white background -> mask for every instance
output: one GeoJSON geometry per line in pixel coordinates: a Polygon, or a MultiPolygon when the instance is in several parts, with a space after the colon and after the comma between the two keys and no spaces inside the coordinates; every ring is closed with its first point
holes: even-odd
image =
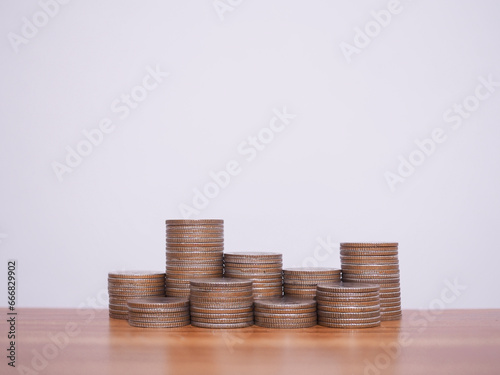
{"type": "MultiPolygon", "coordinates": [[[[211,1],[71,1],[15,51],[7,35],[21,34],[24,16],[30,21],[41,8],[37,1],[0,1],[0,203],[1,305],[6,306],[6,271],[8,258],[18,260],[18,306],[77,307],[107,287],[107,272],[116,269],[165,269],[165,218],[180,218],[179,203],[191,204],[194,188],[202,189],[210,180],[209,172],[222,170],[228,161],[237,160],[242,170],[195,218],[224,218],[226,250],[282,251],[286,267],[313,260],[319,237],[335,243],[346,241],[399,241],[403,308],[425,308],[441,297],[449,279],[467,287],[447,308],[500,308],[499,269],[500,179],[499,175],[500,87],[455,130],[442,119],[445,112],[474,93],[481,76],[500,82],[500,4],[495,1],[401,1],[402,11],[348,62],[339,45],[343,42],[354,44],[355,28],[364,28],[373,17],[370,12],[387,9],[387,1],[244,1],[219,17],[211,1]],[[416,148],[414,140],[428,138],[435,128],[442,128],[448,138],[392,193],[383,174],[397,171],[399,154],[407,158],[416,148]],[[52,162],[65,163],[66,147],[76,148],[83,139],[82,130],[96,129],[103,118],[111,119],[115,129],[59,183],[52,162]],[[238,144],[270,124],[274,109],[284,109],[297,116],[250,163],[238,151],[238,144]],[[149,66],[170,73],[124,120],[111,110],[111,103],[140,84],[149,66]]],[[[337,249],[327,257],[321,250],[318,265],[340,266],[337,249]]]]}

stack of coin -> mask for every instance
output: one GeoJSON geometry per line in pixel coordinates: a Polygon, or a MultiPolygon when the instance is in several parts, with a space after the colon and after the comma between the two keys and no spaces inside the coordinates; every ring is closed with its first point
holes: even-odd
{"type": "Polygon", "coordinates": [[[189,300],[182,298],[158,297],[149,297],[145,298],[130,299],[127,304],[128,308],[128,321],[131,326],[146,328],[171,328],[184,326],[190,324],[189,307],[189,300]]]}
{"type": "Polygon", "coordinates": [[[248,280],[225,278],[209,278],[205,279],[191,279],[190,301],[191,325],[204,328],[241,328],[253,325],[253,312],[252,281],[248,280]]]}
{"type": "Polygon", "coordinates": [[[340,252],[341,256],[342,280],[345,281],[378,284],[380,289],[381,321],[401,319],[402,313],[401,308],[400,277],[398,257],[398,243],[341,243],[340,252]]]}
{"type": "Polygon", "coordinates": [[[323,326],[335,328],[366,328],[379,326],[381,321],[380,308],[379,289],[378,285],[358,283],[340,282],[339,283],[321,284],[317,284],[317,298],[318,324],[323,326]]]}
{"type": "Polygon", "coordinates": [[[253,281],[253,295],[254,299],[269,298],[278,297],[282,296],[282,254],[271,252],[226,252],[224,255],[224,276],[232,278],[248,279],[253,281]]]}
{"type": "Polygon", "coordinates": [[[316,302],[311,299],[295,298],[286,296],[278,298],[256,300],[254,303],[254,314],[255,324],[262,327],[271,328],[305,328],[314,326],[317,322],[316,307],[316,302]]]}
{"type": "Polygon", "coordinates": [[[118,272],[112,272],[108,273],[109,314],[110,318],[121,319],[127,319],[128,313],[127,300],[133,298],[156,296],[165,296],[165,273],[152,271],[122,271],[118,272]]]}
{"type": "Polygon", "coordinates": [[[302,267],[300,268],[289,268],[283,270],[284,294],[293,297],[309,299],[316,299],[316,286],[320,283],[337,282],[341,281],[341,270],[336,268],[316,267],[302,267]]]}
{"type": "Polygon", "coordinates": [[[208,219],[206,220],[166,220],[166,296],[189,298],[189,280],[196,278],[221,277],[223,273],[223,264],[224,224],[223,220],[208,219]]]}

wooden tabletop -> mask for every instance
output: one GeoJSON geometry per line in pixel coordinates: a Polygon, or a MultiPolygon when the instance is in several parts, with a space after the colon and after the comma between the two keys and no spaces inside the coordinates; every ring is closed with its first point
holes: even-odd
{"type": "MultiPolygon", "coordinates": [[[[2,355],[0,374],[62,374],[66,375],[135,374],[229,374],[233,375],[294,374],[314,375],[319,374],[500,374],[500,310],[454,310],[425,312],[405,309],[403,321],[383,322],[381,327],[355,330],[334,329],[317,326],[312,328],[283,330],[254,327],[231,330],[203,329],[189,326],[175,329],[145,329],[130,327],[126,321],[109,319],[106,310],[30,309],[17,309],[16,324],[16,369],[7,365],[8,360],[2,355]]],[[[2,353],[7,343],[8,326],[2,317],[2,353]]],[[[2,309],[4,318],[8,311],[2,309]]]]}

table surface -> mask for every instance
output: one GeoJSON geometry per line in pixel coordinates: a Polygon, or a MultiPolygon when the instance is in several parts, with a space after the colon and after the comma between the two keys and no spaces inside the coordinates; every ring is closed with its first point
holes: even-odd
{"type": "MultiPolygon", "coordinates": [[[[234,375],[257,374],[406,374],[500,374],[500,310],[460,310],[430,311],[404,310],[402,321],[384,322],[380,327],[367,329],[335,329],[318,326],[306,329],[268,329],[254,326],[242,329],[225,330],[205,329],[189,326],[172,329],[146,329],[130,327],[126,321],[109,319],[106,310],[32,309],[18,309],[16,319],[16,370],[7,365],[7,359],[2,355],[0,374],[92,374],[229,374],[234,375]]],[[[6,347],[8,327],[5,321],[7,310],[3,308],[2,329],[3,342],[6,347]]]]}

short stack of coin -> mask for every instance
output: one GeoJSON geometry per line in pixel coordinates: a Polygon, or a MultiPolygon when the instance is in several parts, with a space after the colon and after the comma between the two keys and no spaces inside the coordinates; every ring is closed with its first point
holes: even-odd
{"type": "Polygon", "coordinates": [[[111,318],[127,320],[128,314],[127,300],[134,298],[154,296],[165,296],[165,273],[152,271],[121,271],[117,272],[112,272],[108,273],[109,314],[111,318]]]}
{"type": "Polygon", "coordinates": [[[341,270],[336,268],[316,267],[301,267],[299,268],[289,268],[283,270],[284,293],[286,296],[309,299],[316,299],[316,286],[320,283],[337,282],[341,281],[341,270]]]}
{"type": "Polygon", "coordinates": [[[204,328],[241,328],[253,325],[253,311],[252,280],[247,280],[224,278],[208,278],[206,279],[192,279],[190,283],[190,301],[191,325],[204,328]]]}
{"type": "Polygon", "coordinates": [[[189,300],[182,298],[160,297],[148,297],[128,300],[127,304],[128,308],[128,321],[131,326],[146,328],[171,328],[184,326],[190,324],[189,305],[189,300]]]}
{"type": "Polygon", "coordinates": [[[166,220],[166,296],[189,298],[189,280],[197,278],[222,277],[223,273],[224,225],[223,220],[211,219],[205,220],[166,220]]]}
{"type": "Polygon", "coordinates": [[[253,281],[253,295],[254,299],[269,298],[278,297],[282,296],[282,254],[271,252],[226,252],[224,255],[224,276],[229,278],[248,279],[253,281]]]}
{"type": "Polygon", "coordinates": [[[381,316],[382,321],[401,319],[402,313],[401,308],[400,277],[398,255],[398,243],[341,243],[340,252],[341,256],[342,280],[346,281],[376,284],[380,286],[380,294],[381,316]]]}
{"type": "Polygon", "coordinates": [[[256,300],[254,303],[254,314],[255,324],[262,327],[271,328],[279,328],[283,329],[290,328],[305,328],[314,326],[317,322],[316,303],[313,299],[308,299],[289,297],[288,296],[277,298],[256,300]]]}
{"type": "Polygon", "coordinates": [[[339,283],[321,284],[317,284],[317,295],[316,300],[317,304],[318,324],[324,326],[334,328],[366,328],[379,326],[381,321],[380,308],[379,289],[378,285],[358,283],[340,282],[339,283]]]}

